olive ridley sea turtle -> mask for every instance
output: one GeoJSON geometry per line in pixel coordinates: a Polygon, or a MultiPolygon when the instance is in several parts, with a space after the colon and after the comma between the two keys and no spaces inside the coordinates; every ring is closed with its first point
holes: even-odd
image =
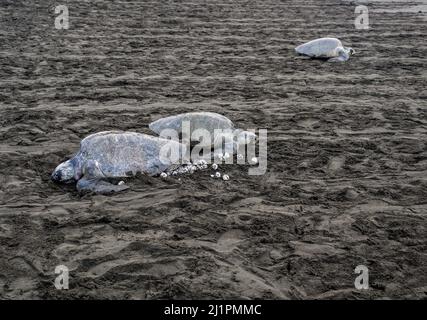
{"type": "Polygon", "coordinates": [[[54,171],[51,177],[53,181],[68,183],[77,182],[77,190],[82,191],[90,191],[102,194],[117,192],[129,188],[123,184],[116,185],[107,181],[108,178],[117,178],[133,176],[140,172],[149,175],[156,175],[180,166],[181,154],[186,152],[186,146],[178,142],[135,132],[107,131],[90,135],[81,141],[78,153],[72,158],[60,164],[54,171]]]}
{"type": "Polygon", "coordinates": [[[309,56],[313,58],[327,59],[331,62],[336,62],[347,61],[351,55],[355,54],[355,51],[351,48],[344,47],[339,39],[333,38],[321,38],[310,41],[295,48],[295,51],[300,54],[309,56]]]}
{"type": "Polygon", "coordinates": [[[232,121],[226,117],[217,113],[209,112],[190,112],[159,119],[149,124],[149,128],[154,132],[158,134],[162,137],[168,137],[170,129],[182,136],[182,143],[188,145],[192,142],[198,142],[198,147],[215,147],[220,146],[225,142],[233,145],[227,147],[233,149],[227,149],[235,153],[240,145],[244,145],[255,142],[257,137],[254,132],[247,131],[240,129],[236,129],[232,121]],[[199,130],[203,130],[208,135],[203,137],[203,132],[199,130]],[[184,133],[188,133],[189,137],[184,137],[184,133]],[[188,128],[185,127],[185,123],[188,123],[188,128]],[[168,132],[165,136],[163,132],[168,132]],[[228,137],[228,140],[223,138],[228,137]]]}

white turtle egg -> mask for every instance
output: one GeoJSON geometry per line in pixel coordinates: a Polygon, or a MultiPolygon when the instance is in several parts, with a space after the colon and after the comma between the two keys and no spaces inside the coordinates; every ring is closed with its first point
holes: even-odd
{"type": "Polygon", "coordinates": [[[194,164],[200,167],[202,167],[206,164],[208,163],[204,160],[202,159],[197,161],[194,163],[194,164]]]}
{"type": "Polygon", "coordinates": [[[218,166],[215,162],[213,165],[212,163],[212,168],[213,170],[217,170],[218,168],[218,166]]]}
{"type": "Polygon", "coordinates": [[[222,178],[224,179],[222,180],[228,181],[229,180],[229,176],[225,174],[225,176],[224,174],[222,178]]]}
{"type": "Polygon", "coordinates": [[[212,174],[210,176],[213,178],[216,176],[212,174]]]}
{"type": "Polygon", "coordinates": [[[251,160],[253,164],[254,162],[254,164],[258,163],[258,161],[257,157],[253,157],[251,160]]]}
{"type": "Polygon", "coordinates": [[[160,177],[164,179],[165,177],[166,179],[168,175],[166,174],[168,173],[163,172],[160,174],[160,177]]]}
{"type": "Polygon", "coordinates": [[[215,175],[216,178],[220,178],[221,177],[221,173],[220,172],[216,172],[215,175]]]}
{"type": "Polygon", "coordinates": [[[120,186],[125,184],[125,182],[123,181],[121,181],[117,184],[120,186]]]}

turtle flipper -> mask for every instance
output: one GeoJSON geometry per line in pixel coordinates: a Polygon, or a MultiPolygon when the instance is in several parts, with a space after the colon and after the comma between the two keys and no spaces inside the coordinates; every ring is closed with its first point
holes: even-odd
{"type": "Polygon", "coordinates": [[[338,56],[340,57],[336,57],[328,59],[328,62],[343,62],[348,60],[348,56],[347,58],[343,56],[338,56]]]}
{"type": "Polygon", "coordinates": [[[128,186],[124,185],[115,185],[105,180],[105,176],[100,167],[97,161],[89,160],[86,165],[84,175],[77,183],[77,190],[80,192],[91,192],[99,194],[109,194],[117,192],[123,191],[129,188],[128,186]]]}
{"type": "Polygon", "coordinates": [[[123,191],[129,188],[128,186],[124,185],[115,185],[108,182],[99,178],[88,178],[82,177],[77,183],[77,190],[80,192],[91,192],[99,194],[109,194],[117,192],[123,191]]]}
{"type": "Polygon", "coordinates": [[[349,60],[350,56],[348,51],[342,48],[338,49],[338,55],[337,57],[336,57],[328,59],[328,62],[343,62],[349,60]]]}

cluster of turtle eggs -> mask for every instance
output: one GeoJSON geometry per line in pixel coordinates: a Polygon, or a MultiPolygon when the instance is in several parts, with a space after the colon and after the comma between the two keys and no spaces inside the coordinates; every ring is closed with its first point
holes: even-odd
{"type": "MultiPolygon", "coordinates": [[[[160,177],[164,179],[170,176],[175,176],[188,173],[192,174],[193,173],[198,170],[208,169],[208,163],[204,160],[198,160],[193,163],[189,163],[181,167],[176,170],[168,172],[164,172],[160,174],[160,177]]],[[[214,174],[210,174],[212,178],[222,178],[225,182],[231,178],[226,174],[222,175],[218,170],[218,164],[213,163],[211,168],[216,171],[214,174]]],[[[219,154],[215,156],[221,161],[226,160],[230,158],[230,153],[225,153],[223,154],[219,154]]],[[[258,158],[254,157],[250,160],[254,164],[258,162],[258,158]]],[[[243,155],[239,154],[236,156],[239,160],[243,159],[243,155]]]]}
{"type": "MultiPolygon", "coordinates": [[[[225,155],[218,155],[217,157],[221,160],[225,160],[229,158],[229,154],[227,153],[223,154],[225,155]]],[[[221,178],[221,173],[218,171],[216,171],[215,174],[211,174],[211,177],[214,178],[221,178]]],[[[227,174],[223,174],[225,175],[222,175],[222,179],[225,181],[229,180],[229,176],[227,174]]],[[[215,163],[214,163],[211,168],[214,170],[216,170],[218,169],[218,165],[215,163]]]]}
{"type": "MultiPolygon", "coordinates": [[[[221,178],[221,173],[217,171],[217,172],[214,173],[216,174],[211,174],[211,177],[214,178],[221,178]]],[[[223,174],[225,175],[222,175],[222,179],[226,181],[230,179],[228,175],[227,174],[223,174]]]]}
{"type": "MultiPolygon", "coordinates": [[[[230,158],[230,154],[229,153],[225,153],[222,155],[223,154],[218,154],[217,157],[220,161],[224,161],[230,158]]],[[[251,164],[255,164],[258,163],[258,158],[256,157],[252,157],[250,162],[251,164]]],[[[244,158],[245,157],[241,154],[237,154],[237,159],[239,160],[243,160],[244,158]]]]}
{"type": "Polygon", "coordinates": [[[230,154],[226,152],[227,153],[221,154],[217,154],[216,157],[221,161],[222,161],[226,160],[230,158],[230,154]]]}
{"type": "MultiPolygon", "coordinates": [[[[197,161],[191,164],[191,162],[181,167],[176,170],[169,172],[162,172],[160,175],[161,178],[165,179],[169,176],[175,176],[188,173],[192,174],[193,173],[198,170],[208,169],[208,163],[204,160],[199,160],[197,161]]],[[[212,178],[221,178],[226,181],[230,179],[228,175],[225,174],[223,175],[218,171],[211,175],[212,178]]],[[[218,170],[218,164],[215,163],[210,167],[214,170],[218,170]]],[[[224,159],[228,159],[227,154],[226,154],[221,158],[224,159]]]]}
{"type": "Polygon", "coordinates": [[[176,170],[169,172],[164,172],[160,174],[160,177],[165,178],[172,175],[173,176],[181,175],[182,174],[189,173],[191,174],[198,170],[202,170],[208,168],[207,162],[204,160],[199,160],[197,161],[191,164],[191,162],[181,167],[176,170]]]}

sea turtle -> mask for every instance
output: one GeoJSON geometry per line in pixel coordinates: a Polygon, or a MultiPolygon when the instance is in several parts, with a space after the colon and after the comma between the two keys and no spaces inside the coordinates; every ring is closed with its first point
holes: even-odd
{"type": "Polygon", "coordinates": [[[351,55],[355,54],[355,52],[352,48],[348,48],[344,47],[339,39],[333,38],[321,38],[310,41],[295,48],[295,51],[300,54],[309,56],[313,58],[327,59],[331,62],[342,61],[347,61],[351,55]]]}
{"type": "Polygon", "coordinates": [[[70,183],[77,181],[77,189],[80,191],[92,191],[96,193],[108,193],[121,191],[129,188],[123,184],[116,185],[107,181],[108,178],[116,178],[127,177],[142,173],[150,175],[156,175],[168,170],[178,167],[181,159],[181,154],[185,153],[186,146],[174,141],[139,133],[118,131],[107,131],[90,135],[81,141],[80,145],[80,149],[75,156],[59,165],[52,174],[52,180],[59,182],[70,183]]]}
{"type": "Polygon", "coordinates": [[[236,129],[232,121],[226,117],[217,113],[209,112],[190,112],[159,119],[149,124],[149,128],[154,132],[158,134],[162,137],[169,137],[170,129],[182,138],[182,143],[189,145],[196,142],[198,147],[220,147],[225,141],[225,149],[235,153],[239,146],[255,142],[257,137],[255,133],[240,129],[236,129]],[[200,136],[201,130],[208,134],[207,136],[200,136]]]}

